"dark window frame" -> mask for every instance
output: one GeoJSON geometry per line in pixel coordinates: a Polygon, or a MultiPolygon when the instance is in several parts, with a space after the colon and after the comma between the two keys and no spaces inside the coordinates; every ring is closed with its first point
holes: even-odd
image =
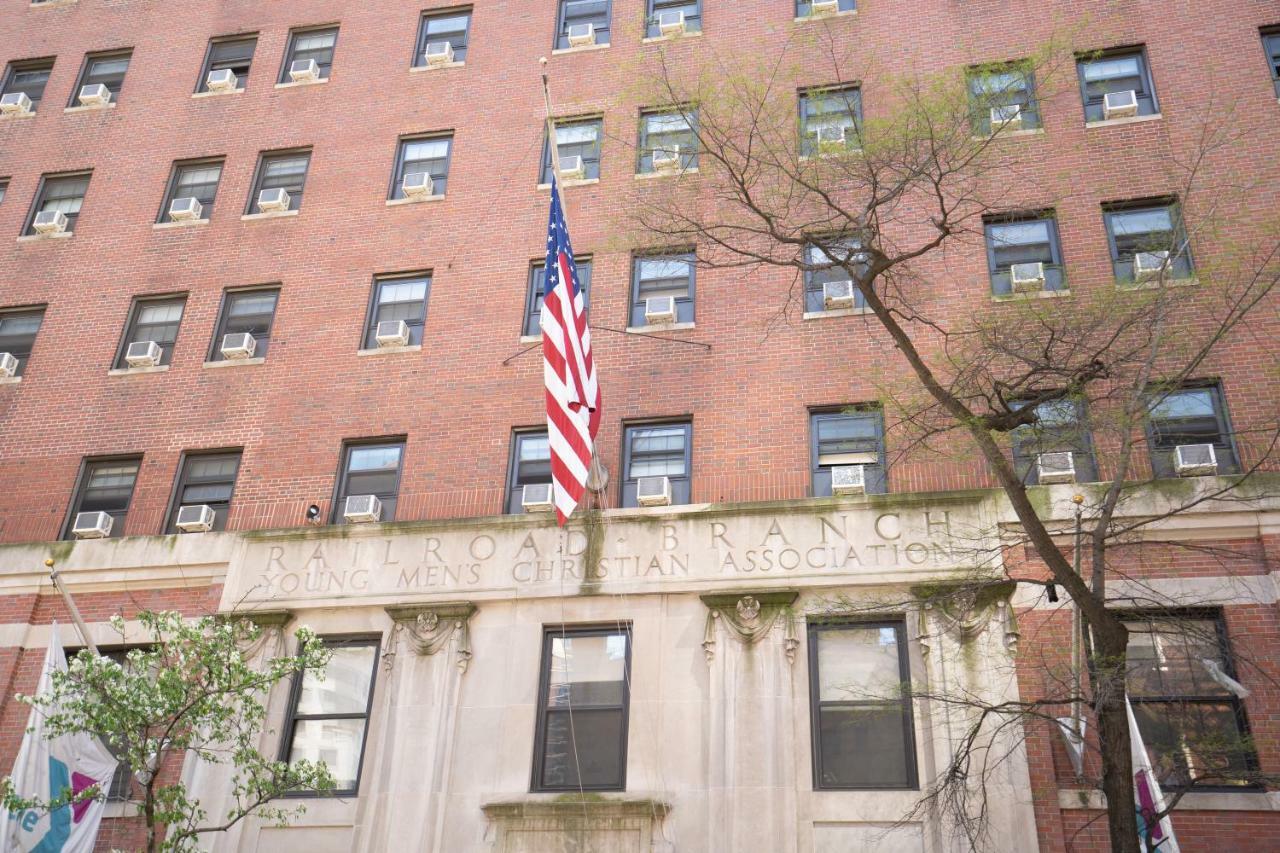
{"type": "Polygon", "coordinates": [[[222,174],[225,169],[225,156],[212,156],[212,157],[183,160],[177,160],[173,162],[161,207],[158,214],[157,223],[173,222],[169,214],[169,207],[176,198],[181,176],[184,170],[210,167],[215,165],[219,167],[219,176],[214,185],[213,193],[207,202],[202,198],[196,196],[201,202],[202,207],[201,220],[208,220],[211,216],[221,182],[222,174]]]}
{"type": "Polygon", "coordinates": [[[9,176],[6,176],[0,179],[0,203],[3,203],[8,191],[10,180],[9,176]]]}
{"type": "MultiPolygon", "coordinates": [[[[913,700],[909,694],[901,700],[904,731],[906,786],[869,785],[830,785],[823,782],[823,766],[821,758],[821,730],[820,715],[823,705],[820,694],[821,686],[818,659],[819,635],[824,631],[875,628],[892,628],[895,632],[898,649],[900,683],[910,684],[910,653],[904,617],[880,619],[850,619],[835,618],[807,622],[811,762],[813,791],[899,790],[919,790],[918,748],[915,733],[913,700]]],[[[869,700],[851,700],[839,702],[827,701],[825,705],[862,706],[888,706],[889,702],[869,700]]]]}
{"type": "Polygon", "coordinates": [[[377,683],[377,677],[381,662],[382,644],[382,635],[357,634],[353,635],[324,635],[319,638],[327,648],[354,647],[372,647],[376,650],[373,658],[366,707],[363,714],[348,713],[340,714],[314,714],[298,715],[296,711],[307,670],[296,672],[293,677],[283,725],[279,760],[288,764],[298,721],[310,720],[343,719],[364,719],[364,725],[356,771],[356,777],[353,788],[327,791],[322,794],[316,791],[293,791],[281,795],[287,798],[304,798],[322,796],[358,796],[363,773],[363,764],[367,754],[367,744],[377,683]]]}
{"type": "Polygon", "coordinates": [[[649,144],[650,131],[648,125],[648,120],[653,117],[676,115],[684,117],[688,126],[688,133],[692,136],[693,148],[691,152],[682,149],[680,154],[681,162],[680,172],[697,169],[700,146],[698,112],[697,107],[687,104],[653,108],[642,108],[639,113],[639,120],[636,167],[636,174],[657,174],[652,164],[652,148],[649,144]]]}
{"type": "MultiPolygon", "coordinates": [[[[270,345],[270,337],[274,327],[274,320],[279,308],[280,284],[255,285],[224,289],[220,302],[215,329],[206,360],[212,362],[225,360],[221,353],[221,341],[228,332],[228,325],[231,319],[230,309],[238,296],[263,293],[274,293],[277,298],[265,331],[261,335],[255,334],[255,358],[265,357],[270,345]]],[[[253,333],[253,329],[243,329],[235,331],[246,331],[253,333]]]]}
{"type": "Polygon", "coordinates": [[[19,377],[23,376],[32,354],[48,309],[47,303],[19,306],[6,306],[0,309],[0,321],[7,316],[37,314],[39,315],[38,322],[35,330],[31,335],[31,341],[24,348],[0,346],[0,352],[8,352],[17,359],[18,364],[15,376],[19,377]]]}
{"type": "Polygon", "coordinates": [[[27,87],[13,88],[15,75],[28,72],[45,73],[45,81],[39,86],[40,98],[32,98],[32,113],[38,113],[40,104],[44,101],[44,94],[48,80],[52,73],[56,61],[55,57],[40,57],[11,61],[7,64],[3,83],[0,87],[0,95],[21,91],[26,93],[30,99],[30,92],[27,87]]]}
{"type": "MultiPolygon", "coordinates": [[[[805,87],[797,91],[798,124],[801,154],[806,157],[816,156],[820,153],[816,146],[816,137],[810,137],[810,106],[815,100],[832,95],[839,96],[846,93],[853,96],[844,98],[846,105],[851,104],[853,113],[852,120],[853,139],[849,140],[846,132],[846,146],[850,151],[861,149],[861,132],[863,125],[863,98],[861,84],[857,82],[805,87]]],[[[834,114],[839,111],[833,111],[829,114],[834,114]]]]}
{"type": "Polygon", "coordinates": [[[1049,260],[1045,261],[1045,280],[1044,291],[1065,292],[1069,291],[1062,251],[1060,234],[1055,209],[1010,212],[984,218],[984,246],[987,260],[990,285],[993,295],[1000,296],[1014,295],[1012,288],[1010,266],[999,265],[993,231],[1003,226],[1043,222],[1047,224],[1048,232],[1049,260]]]}
{"type": "Polygon", "coordinates": [[[473,17],[473,8],[470,4],[460,6],[425,10],[420,14],[415,43],[415,52],[411,60],[411,68],[427,67],[424,55],[428,41],[428,33],[429,21],[433,19],[444,19],[466,15],[467,23],[462,35],[461,56],[459,56],[459,47],[452,38],[448,39],[454,50],[454,63],[465,64],[466,54],[470,46],[473,17]]]}
{"type": "Polygon", "coordinates": [[[1104,121],[1103,106],[1104,97],[1090,97],[1089,85],[1085,77],[1085,65],[1089,63],[1132,57],[1139,60],[1139,87],[1135,89],[1137,101],[1137,117],[1162,114],[1156,92],[1146,45],[1142,44],[1119,47],[1077,54],[1076,61],[1078,82],[1086,124],[1104,121]]]}
{"type": "Polygon", "coordinates": [[[106,510],[113,518],[112,534],[110,538],[124,537],[123,528],[132,506],[132,500],[136,492],[138,479],[142,473],[144,454],[132,453],[82,457],[75,484],[59,540],[74,540],[72,530],[76,517],[81,511],[86,491],[92,475],[92,469],[100,465],[111,465],[130,462],[136,463],[137,467],[127,503],[123,511],[106,510]]]}
{"type": "Polygon", "coordinates": [[[1264,53],[1268,62],[1268,67],[1272,80],[1276,96],[1280,99],[1280,25],[1275,26],[1263,27],[1259,30],[1264,53]]]}
{"type": "MultiPolygon", "coordinates": [[[[522,336],[527,337],[535,337],[541,335],[540,320],[542,302],[545,295],[545,259],[531,261],[526,294],[523,329],[522,336]]],[[[584,304],[584,309],[589,315],[590,305],[590,291],[593,263],[593,254],[575,254],[574,263],[577,271],[584,304]]]]}
{"type": "Polygon", "coordinates": [[[657,18],[659,12],[668,11],[685,10],[685,34],[690,35],[702,32],[703,0],[646,0],[645,39],[657,39],[663,37],[658,27],[657,18]],[[687,7],[695,7],[691,14],[687,7]]]}
{"type": "Polygon", "coordinates": [[[22,232],[22,236],[31,236],[36,234],[33,227],[35,218],[47,200],[46,195],[50,183],[66,180],[85,179],[85,187],[80,199],[81,208],[73,214],[67,214],[68,222],[66,233],[71,235],[75,232],[91,182],[93,169],[67,172],[49,173],[42,174],[31,206],[26,218],[26,223],[22,232]]]}
{"type": "MultiPolygon", "coordinates": [[[[131,796],[133,788],[133,776],[132,769],[124,758],[116,756],[104,739],[103,744],[119,762],[111,780],[104,795],[107,802],[129,802],[135,800],[131,796]]],[[[154,646],[147,644],[116,644],[98,646],[98,654],[114,661],[123,667],[130,652],[136,650],[147,652],[154,652],[154,646]]],[[[86,646],[64,646],[63,653],[69,664],[77,654],[89,651],[86,646]]]]}
{"type": "Polygon", "coordinates": [[[847,280],[853,281],[853,294],[854,304],[852,309],[826,309],[823,293],[823,285],[828,282],[845,280],[846,269],[839,258],[833,258],[827,247],[833,250],[844,249],[851,259],[856,253],[858,242],[856,238],[847,234],[812,235],[802,248],[802,261],[807,265],[817,265],[818,261],[810,260],[809,253],[820,250],[831,266],[826,269],[802,269],[803,291],[803,313],[808,314],[833,313],[843,311],[866,311],[865,297],[851,274],[847,280]]]}
{"type": "Polygon", "coordinates": [[[522,441],[527,438],[547,438],[548,430],[544,427],[513,428],[506,480],[506,491],[504,501],[505,514],[516,515],[523,514],[524,510],[521,504],[523,486],[529,484],[551,483],[551,477],[548,460],[548,471],[545,479],[540,476],[525,479],[520,476],[520,453],[522,441]]]}
{"type": "Polygon", "coordinates": [[[634,430],[680,426],[684,431],[684,456],[685,474],[681,477],[671,477],[672,489],[672,506],[692,504],[693,465],[692,442],[693,417],[689,416],[648,420],[624,421],[621,432],[622,444],[620,457],[622,461],[621,474],[619,478],[619,508],[636,508],[640,505],[634,499],[639,477],[630,477],[632,460],[631,437],[634,430]]]}
{"type": "MultiPolygon", "coordinates": [[[[555,119],[556,129],[578,126],[593,125],[596,129],[596,137],[593,152],[581,154],[584,170],[583,180],[598,180],[600,175],[603,135],[603,115],[588,115],[555,119]]],[[[539,186],[550,186],[553,168],[553,161],[551,155],[550,134],[544,126],[539,178],[539,186]]],[[[566,143],[566,145],[579,145],[579,143],[566,143]]],[[[562,147],[557,143],[557,149],[562,147]]]]}
{"type": "Polygon", "coordinates": [[[1084,398],[1065,398],[1040,405],[1067,405],[1072,408],[1074,429],[1067,427],[1068,435],[1059,435],[1064,428],[1048,422],[1042,427],[1027,425],[1017,427],[1010,432],[1010,447],[1015,469],[1024,485],[1039,485],[1036,457],[1041,453],[1071,451],[1077,483],[1096,482],[1098,478],[1097,456],[1089,426],[1089,412],[1084,398]]]}
{"type": "Polygon", "coordinates": [[[85,55],[67,106],[69,108],[79,107],[79,93],[84,86],[96,82],[105,82],[111,94],[111,104],[116,104],[126,78],[132,58],[133,48],[123,48],[114,50],[90,52],[85,55]],[[112,88],[113,83],[103,80],[91,81],[93,63],[110,60],[127,59],[126,68],[112,88]]]}
{"type": "Polygon", "coordinates": [[[570,2],[578,2],[582,0],[557,0],[556,27],[555,36],[553,40],[553,50],[568,50],[573,48],[568,42],[568,27],[572,24],[592,23],[594,28],[595,46],[606,46],[610,44],[612,8],[612,0],[598,0],[606,6],[603,15],[583,16],[575,16],[571,21],[567,15],[567,7],[570,2]],[[603,26],[598,22],[603,16],[603,26]]]}
{"type": "MultiPolygon", "coordinates": [[[[1218,440],[1210,443],[1214,445],[1219,475],[1229,475],[1240,474],[1241,468],[1240,455],[1226,402],[1226,396],[1221,382],[1216,379],[1187,381],[1175,387],[1163,388],[1156,386],[1148,388],[1146,394],[1148,407],[1168,397],[1183,391],[1209,391],[1212,395],[1218,440]]],[[[1173,446],[1166,449],[1159,446],[1159,435],[1149,411],[1144,418],[1144,433],[1154,476],[1158,478],[1172,478],[1178,476],[1173,469],[1173,446]]]]}
{"type": "Polygon", "coordinates": [[[337,22],[328,24],[300,27],[290,29],[284,52],[284,59],[276,84],[289,84],[293,82],[289,74],[290,68],[296,57],[296,43],[300,37],[333,31],[333,45],[329,48],[330,56],[328,62],[324,63],[317,62],[319,72],[318,81],[325,81],[330,78],[336,55],[336,48],[340,26],[337,22]]]}
{"type": "MultiPolygon", "coordinates": [[[[407,435],[401,434],[391,436],[350,439],[342,441],[330,517],[330,524],[344,524],[343,511],[346,497],[350,496],[347,491],[350,472],[351,455],[353,450],[372,447],[383,447],[398,446],[400,450],[395,479],[395,505],[390,518],[384,518],[383,521],[394,521],[403,480],[404,465],[408,446],[407,435]]],[[[385,506],[386,502],[381,496],[373,492],[385,506]]]]}
{"type": "MultiPolygon", "coordinates": [[[[189,460],[216,457],[228,457],[233,455],[237,458],[236,471],[230,482],[230,489],[223,514],[218,516],[213,529],[216,531],[225,530],[227,518],[234,498],[235,489],[243,461],[243,447],[231,447],[214,449],[184,450],[180,456],[172,491],[166,513],[164,534],[174,534],[179,532],[175,525],[179,509],[185,505],[180,501],[186,486],[190,484],[187,468],[189,460]]],[[[219,506],[225,502],[219,501],[212,505],[217,515],[219,506]]],[[[225,481],[216,480],[209,483],[225,481]]]]}
{"type": "Polygon", "coordinates": [[[262,186],[269,163],[273,160],[306,157],[307,163],[301,179],[302,188],[295,192],[290,192],[290,211],[299,211],[307,182],[310,175],[310,167],[313,150],[310,146],[301,148],[279,149],[260,152],[253,176],[250,192],[244,215],[256,215],[262,213],[257,207],[259,193],[266,187],[262,186]]]}
{"type": "Polygon", "coordinates": [[[822,421],[850,419],[870,419],[874,422],[878,447],[879,462],[866,466],[872,470],[864,469],[866,494],[887,494],[889,490],[887,444],[883,407],[870,402],[836,407],[818,407],[809,409],[810,481],[811,494],[816,497],[832,497],[830,467],[819,464],[820,452],[819,425],[822,421]]]}
{"type": "Polygon", "coordinates": [[[649,250],[632,255],[630,294],[627,323],[629,327],[645,327],[649,325],[645,317],[645,298],[641,294],[641,264],[647,261],[675,261],[687,263],[689,269],[687,295],[683,297],[675,297],[676,323],[696,323],[696,272],[697,262],[695,249],[673,249],[669,250],[649,250]]]}
{"type": "MultiPolygon", "coordinates": [[[[217,46],[225,44],[233,44],[252,41],[252,47],[247,58],[247,67],[244,74],[237,73],[237,86],[235,91],[241,92],[246,90],[248,77],[252,72],[259,35],[258,31],[211,38],[207,44],[206,51],[202,64],[195,92],[200,93],[208,92],[207,79],[211,70],[218,70],[213,67],[214,59],[214,52],[217,46]]],[[[232,68],[236,67],[224,60],[217,60],[221,66],[232,68]]]]}
{"type": "Polygon", "coordinates": [[[404,199],[403,182],[405,173],[407,147],[410,143],[441,140],[447,143],[443,173],[429,172],[433,182],[433,197],[444,197],[447,193],[455,136],[454,129],[445,130],[399,136],[397,140],[393,164],[392,177],[387,196],[388,200],[404,199]]]}
{"type": "MultiPolygon", "coordinates": [[[[1195,275],[1195,265],[1189,241],[1183,222],[1179,199],[1172,197],[1159,197],[1112,202],[1104,202],[1102,206],[1104,230],[1106,234],[1114,277],[1119,284],[1134,285],[1133,270],[1133,252],[1120,253],[1113,221],[1116,215],[1150,212],[1167,208],[1172,228],[1173,244],[1167,247],[1170,257],[1166,274],[1169,279],[1177,280],[1190,278],[1195,275]]],[[[1153,245],[1142,250],[1162,250],[1162,246],[1153,245]]]]}
{"type": "Polygon", "coordinates": [[[410,333],[409,346],[421,346],[425,338],[425,325],[427,321],[433,280],[433,270],[419,270],[415,271],[380,274],[375,274],[373,278],[363,331],[359,347],[362,350],[377,349],[378,345],[376,339],[376,329],[379,322],[378,311],[381,305],[380,298],[383,285],[393,283],[425,279],[426,285],[422,302],[422,320],[405,320],[410,333]]]}
{"type": "Polygon", "coordinates": [[[544,625],[542,633],[533,758],[530,788],[531,792],[602,791],[626,791],[632,669],[633,625],[628,621],[576,625],[544,625]],[[545,786],[542,781],[546,758],[546,739],[548,694],[550,687],[550,662],[553,638],[605,637],[619,634],[626,636],[626,653],[624,661],[622,703],[620,709],[615,706],[591,707],[585,712],[621,710],[621,726],[618,758],[621,780],[617,786],[579,785],[559,787],[545,786]]]}
{"type": "MultiPolygon", "coordinates": [[[[811,0],[796,0],[795,5],[795,16],[798,20],[810,18],[812,13],[812,4],[811,0]]],[[[850,13],[856,11],[856,4],[855,0],[838,0],[838,13],[850,13]]]]}
{"type": "Polygon", "coordinates": [[[1031,63],[1017,60],[971,67],[966,70],[966,81],[975,135],[986,136],[992,133],[990,112],[993,107],[1016,105],[1020,106],[1021,124],[1020,129],[1025,130],[1039,129],[1043,127],[1034,69],[1031,63]],[[996,100],[988,93],[975,91],[977,81],[1003,75],[1016,75],[1022,78],[1024,85],[1018,90],[1007,89],[1001,90],[1002,94],[1006,92],[1010,95],[996,100]]]}
{"type": "Polygon", "coordinates": [[[126,354],[129,344],[138,340],[149,340],[135,338],[138,316],[143,306],[156,303],[173,302],[181,302],[182,312],[178,320],[173,341],[167,343],[156,341],[161,346],[162,352],[160,366],[170,365],[182,325],[182,321],[186,316],[185,310],[189,294],[185,292],[137,296],[133,297],[117,350],[116,356],[112,363],[113,369],[127,369],[126,354]]]}

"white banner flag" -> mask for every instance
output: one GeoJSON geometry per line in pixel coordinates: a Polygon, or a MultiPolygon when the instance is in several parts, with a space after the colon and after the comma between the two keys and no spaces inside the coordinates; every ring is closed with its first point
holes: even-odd
{"type": "Polygon", "coordinates": [[[1126,706],[1131,745],[1131,759],[1133,767],[1139,838],[1143,850],[1154,849],[1162,853],[1180,853],[1169,816],[1165,815],[1157,821],[1152,819],[1166,808],[1164,797],[1148,756],[1130,703],[1126,695],[1126,706]]]}
{"type": "MultiPolygon", "coordinates": [[[[9,813],[8,819],[0,823],[0,853],[92,853],[103,813],[106,794],[118,763],[97,738],[85,733],[66,734],[52,739],[44,737],[44,712],[33,707],[12,774],[16,796],[46,802],[62,798],[67,790],[77,794],[96,784],[100,786],[101,796],[92,800],[85,800],[53,810],[34,809],[9,813]]],[[[47,694],[51,689],[53,671],[66,671],[67,665],[54,622],[36,695],[47,694]]]]}

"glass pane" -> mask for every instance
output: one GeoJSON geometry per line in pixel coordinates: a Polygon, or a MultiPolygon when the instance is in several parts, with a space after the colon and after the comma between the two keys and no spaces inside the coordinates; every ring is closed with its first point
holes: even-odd
{"type": "Polygon", "coordinates": [[[1252,750],[1240,732],[1234,710],[1229,703],[1189,703],[1135,702],[1132,708],[1152,765],[1161,784],[1170,787],[1187,785],[1196,780],[1215,785],[1245,784],[1241,778],[1247,771],[1252,750]]]}
{"type": "Polygon", "coordinates": [[[392,303],[421,302],[425,300],[427,285],[424,280],[411,280],[409,281],[385,282],[380,284],[378,301],[380,305],[387,305],[392,303]]]}
{"type": "Polygon", "coordinates": [[[349,472],[394,471],[398,468],[402,448],[398,446],[371,446],[351,448],[348,467],[349,472]]]}
{"type": "Polygon", "coordinates": [[[1184,418],[1215,417],[1215,395],[1210,389],[1196,389],[1171,392],[1151,405],[1150,414],[1153,419],[1164,420],[1184,418]]]}
{"type": "Polygon", "coordinates": [[[1215,621],[1187,619],[1150,622],[1129,622],[1130,637],[1127,653],[1127,683],[1134,696],[1227,696],[1229,692],[1212,679],[1203,661],[1208,660],[1223,669],[1225,665],[1215,621]]]}
{"type": "Polygon", "coordinates": [[[623,715],[621,709],[571,712],[565,711],[547,711],[541,786],[548,788],[595,788],[618,787],[622,785],[623,715]]]}
{"type": "Polygon", "coordinates": [[[463,33],[467,28],[470,15],[459,15],[444,17],[436,17],[428,19],[426,28],[428,35],[463,33]]]}
{"type": "Polygon", "coordinates": [[[824,787],[906,787],[909,783],[906,738],[902,710],[898,705],[891,708],[866,707],[858,708],[827,707],[819,710],[819,743],[820,759],[819,782],[824,787]]]}
{"type": "Polygon", "coordinates": [[[233,297],[229,310],[229,316],[236,317],[241,317],[273,314],[277,298],[277,294],[273,292],[243,294],[233,297]]]}
{"type": "Polygon", "coordinates": [[[549,446],[549,441],[546,435],[530,436],[521,436],[519,443],[519,458],[520,462],[539,461],[545,461],[550,459],[549,446]]]}
{"type": "Polygon", "coordinates": [[[690,126],[686,116],[678,112],[668,114],[652,114],[646,116],[647,131],[650,135],[667,134],[681,134],[690,131],[690,126]]]}
{"type": "Polygon", "coordinates": [[[234,478],[238,467],[239,456],[219,456],[204,458],[193,458],[188,461],[188,480],[201,479],[205,480],[234,478]]]}
{"type": "Polygon", "coordinates": [[[332,649],[332,656],[322,681],[315,672],[308,671],[304,676],[295,714],[300,715],[343,714],[364,714],[367,708],[374,663],[378,649],[371,645],[357,646],[340,646],[332,649]]]}
{"type": "Polygon", "coordinates": [[[604,705],[621,706],[623,702],[627,636],[622,633],[602,636],[553,636],[551,648],[547,703],[549,707],[571,707],[583,705],[604,705]]]}
{"type": "Polygon", "coordinates": [[[315,51],[327,49],[334,45],[337,33],[331,32],[300,34],[295,39],[295,53],[301,53],[305,51],[315,51]]]}
{"type": "Polygon", "coordinates": [[[1159,209],[1127,212],[1117,212],[1110,215],[1114,236],[1140,236],[1156,233],[1172,232],[1173,226],[1169,208],[1159,209]]]}
{"type": "Polygon", "coordinates": [[[821,701],[860,701],[897,699],[901,697],[901,682],[897,636],[894,628],[881,626],[862,627],[824,630],[818,633],[819,697],[821,701]]]}
{"type": "Polygon", "coordinates": [[[365,719],[337,719],[333,720],[299,720],[295,726],[289,760],[293,762],[304,760],[325,763],[335,780],[337,790],[350,790],[354,788],[357,780],[365,726],[365,719]]]}
{"type": "Polygon", "coordinates": [[[1085,80],[1091,82],[1120,78],[1141,76],[1141,67],[1139,58],[1135,56],[1127,56],[1088,62],[1083,65],[1085,80]]]}

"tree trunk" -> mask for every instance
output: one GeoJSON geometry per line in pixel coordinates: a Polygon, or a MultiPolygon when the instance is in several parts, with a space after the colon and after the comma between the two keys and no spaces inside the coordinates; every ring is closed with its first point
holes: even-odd
{"type": "Polygon", "coordinates": [[[1102,765],[1102,786],[1106,799],[1108,813],[1107,820],[1112,853],[1142,853],[1138,831],[1125,686],[1125,652],[1127,644],[1127,629],[1113,617],[1114,624],[1094,626],[1095,657],[1091,675],[1102,765]]]}

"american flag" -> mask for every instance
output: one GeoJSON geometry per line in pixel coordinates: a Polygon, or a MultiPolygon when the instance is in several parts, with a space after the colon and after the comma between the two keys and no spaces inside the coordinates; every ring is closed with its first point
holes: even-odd
{"type": "Polygon", "coordinates": [[[546,278],[540,321],[543,343],[545,394],[551,464],[553,501],[558,523],[563,526],[584,495],[601,415],[601,402],[583,297],[556,181],[553,174],[545,272],[546,278]]]}

